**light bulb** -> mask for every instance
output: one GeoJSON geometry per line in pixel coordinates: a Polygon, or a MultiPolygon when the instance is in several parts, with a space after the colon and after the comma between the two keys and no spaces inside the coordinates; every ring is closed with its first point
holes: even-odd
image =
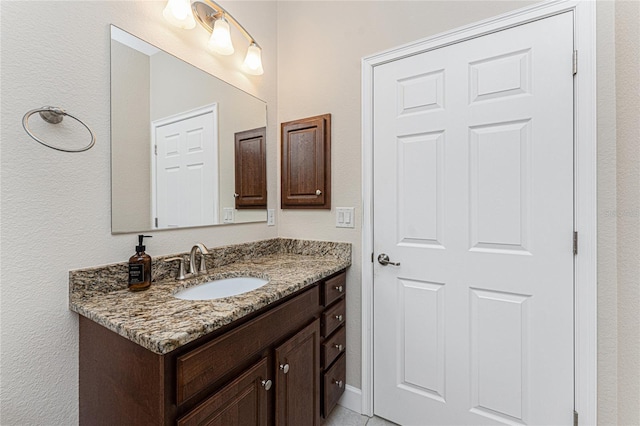
{"type": "Polygon", "coordinates": [[[261,59],[261,48],[253,41],[248,48],[246,57],[243,64],[243,68],[246,73],[254,75],[262,75],[264,72],[261,59]]]}
{"type": "Polygon", "coordinates": [[[230,55],[234,53],[234,48],[231,39],[229,24],[225,18],[221,17],[215,21],[215,22],[211,37],[208,44],[208,48],[212,51],[222,55],[230,55]]]}
{"type": "Polygon", "coordinates": [[[196,24],[192,10],[190,0],[169,0],[163,11],[163,15],[166,20],[173,25],[179,28],[188,29],[194,28],[196,24]]]}

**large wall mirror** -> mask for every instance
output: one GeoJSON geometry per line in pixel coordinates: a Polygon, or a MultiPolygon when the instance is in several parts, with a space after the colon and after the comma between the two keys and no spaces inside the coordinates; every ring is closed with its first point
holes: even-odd
{"type": "Polygon", "coordinates": [[[254,137],[252,145],[250,167],[252,184],[243,186],[266,191],[265,149],[266,107],[265,102],[199,69],[116,27],[111,25],[111,145],[112,177],[112,233],[122,233],[235,223],[266,221],[266,201],[246,207],[238,203],[235,151],[238,137],[247,133],[263,135],[261,140],[254,137]]]}

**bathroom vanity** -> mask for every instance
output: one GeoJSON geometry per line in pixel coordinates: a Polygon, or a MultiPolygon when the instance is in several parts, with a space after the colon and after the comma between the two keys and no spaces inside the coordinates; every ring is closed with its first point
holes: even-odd
{"type": "MultiPolygon", "coordinates": [[[[245,249],[213,251],[206,262],[216,262],[216,253],[220,256],[206,279],[239,275],[259,276],[269,279],[269,283],[259,289],[233,297],[207,301],[188,301],[176,299],[173,294],[185,285],[170,279],[158,281],[148,292],[132,293],[109,286],[90,285],[95,272],[71,271],[71,309],[80,313],[80,424],[275,425],[319,425],[327,417],[344,391],[346,368],[346,298],[346,269],[350,263],[350,248],[349,244],[299,242],[294,240],[275,239],[260,256],[248,256],[245,249]]],[[[116,268],[103,273],[110,276],[117,275],[116,268]]]]}

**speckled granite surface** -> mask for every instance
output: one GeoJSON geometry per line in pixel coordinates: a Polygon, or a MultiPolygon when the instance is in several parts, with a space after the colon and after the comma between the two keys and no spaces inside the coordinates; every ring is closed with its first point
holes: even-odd
{"type": "Polygon", "coordinates": [[[154,281],[150,289],[142,292],[131,292],[127,290],[127,262],[69,272],[70,309],[96,322],[158,354],[164,354],[262,308],[350,265],[351,261],[351,244],[285,239],[274,239],[209,249],[210,253],[207,257],[208,275],[181,281],[175,280],[175,266],[161,261],[169,256],[156,257],[153,263],[154,281]],[[173,294],[181,289],[206,281],[234,276],[251,276],[269,279],[269,283],[258,289],[236,296],[209,301],[188,301],[175,298],[173,294]]]}

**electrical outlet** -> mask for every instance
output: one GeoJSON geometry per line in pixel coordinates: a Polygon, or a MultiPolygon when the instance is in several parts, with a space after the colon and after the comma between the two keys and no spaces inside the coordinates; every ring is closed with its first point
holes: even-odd
{"type": "Polygon", "coordinates": [[[343,228],[355,228],[355,209],[352,207],[336,207],[336,227],[343,228]]]}
{"type": "Polygon", "coordinates": [[[275,213],[274,209],[268,209],[267,212],[267,225],[270,226],[274,226],[275,224],[275,213]]]}

